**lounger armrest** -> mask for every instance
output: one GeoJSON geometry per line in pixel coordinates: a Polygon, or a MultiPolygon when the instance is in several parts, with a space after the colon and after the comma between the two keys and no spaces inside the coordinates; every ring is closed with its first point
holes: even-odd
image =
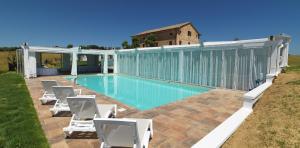
{"type": "Polygon", "coordinates": [[[96,98],[96,95],[78,95],[75,97],[87,97],[96,98]]]}

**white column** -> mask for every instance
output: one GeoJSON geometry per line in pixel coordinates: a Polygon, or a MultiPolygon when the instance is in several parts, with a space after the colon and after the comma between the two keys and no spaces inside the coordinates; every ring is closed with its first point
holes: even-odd
{"type": "Polygon", "coordinates": [[[26,78],[30,78],[29,71],[29,59],[28,61],[29,57],[28,58],[29,54],[28,56],[29,52],[29,47],[25,45],[25,46],[22,47],[23,51],[23,55],[24,53],[23,58],[24,62],[23,60],[24,72],[25,79],[26,78]]]}
{"type": "Polygon", "coordinates": [[[226,71],[225,66],[226,66],[225,63],[225,53],[223,48],[222,51],[222,64],[221,68],[222,66],[221,70],[222,68],[221,75],[221,87],[226,87],[225,74],[225,69],[226,71]]]}
{"type": "Polygon", "coordinates": [[[36,62],[37,64],[36,59],[36,53],[34,52],[29,52],[28,54],[29,60],[28,58],[29,66],[29,77],[37,77],[37,72],[36,68],[37,66],[36,62]]]}
{"type": "Polygon", "coordinates": [[[282,43],[277,49],[277,56],[276,60],[277,58],[276,63],[276,73],[277,75],[280,71],[280,60],[281,62],[280,58],[280,54],[282,46],[281,47],[282,43]]]}
{"type": "Polygon", "coordinates": [[[113,62],[114,66],[114,72],[115,74],[118,73],[118,57],[116,53],[115,52],[113,59],[114,57],[114,64],[113,62]]]}
{"type": "Polygon", "coordinates": [[[209,80],[209,84],[208,82],[209,86],[212,86],[214,84],[212,82],[214,74],[213,76],[213,52],[211,49],[210,54],[210,65],[209,63],[210,67],[210,71],[209,74],[210,72],[209,77],[210,77],[209,80]]]}
{"type": "Polygon", "coordinates": [[[179,78],[179,81],[182,82],[183,82],[183,76],[184,78],[183,74],[185,74],[183,72],[183,68],[184,64],[183,66],[184,60],[184,55],[183,50],[180,50],[179,53],[179,76],[178,74],[179,78]]]}
{"type": "MultiPolygon", "coordinates": [[[[98,55],[98,61],[97,61],[99,64],[100,60],[102,62],[102,55],[100,55],[102,54],[98,55]]],[[[101,71],[102,74],[103,72],[103,66],[101,62],[100,66],[102,67],[100,67],[101,71]]]]}
{"type": "Polygon", "coordinates": [[[276,57],[277,59],[277,46],[275,45],[273,45],[271,49],[270,56],[270,74],[276,75],[274,74],[276,74],[276,70],[277,66],[276,68],[277,63],[275,62],[277,62],[276,57]]]}
{"type": "Polygon", "coordinates": [[[237,89],[238,79],[238,63],[239,65],[238,59],[239,61],[238,54],[238,49],[236,49],[235,52],[235,62],[234,69],[233,84],[233,89],[237,89]]]}
{"type": "Polygon", "coordinates": [[[139,76],[139,53],[136,53],[136,76],[139,76]]]}
{"type": "Polygon", "coordinates": [[[104,54],[104,62],[103,73],[106,74],[108,73],[108,54],[104,54]]]}
{"type": "Polygon", "coordinates": [[[77,57],[78,59],[77,55],[78,57],[77,52],[73,52],[72,55],[72,66],[71,75],[76,76],[77,76],[77,57]]]}
{"type": "Polygon", "coordinates": [[[285,58],[285,66],[288,66],[288,55],[289,47],[289,43],[284,44],[286,45],[285,50],[285,56],[284,54],[285,58]]]}
{"type": "Polygon", "coordinates": [[[252,48],[250,51],[250,62],[249,66],[250,64],[249,68],[250,66],[249,71],[249,79],[248,86],[248,90],[251,89],[253,88],[250,88],[254,86],[253,81],[252,73],[253,73],[254,58],[254,51],[252,48]]]}

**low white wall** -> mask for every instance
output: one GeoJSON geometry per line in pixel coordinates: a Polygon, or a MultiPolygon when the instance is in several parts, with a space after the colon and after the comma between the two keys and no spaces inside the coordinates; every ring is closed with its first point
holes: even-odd
{"type": "Polygon", "coordinates": [[[265,83],[264,83],[252,90],[243,95],[243,99],[244,97],[243,107],[242,107],[237,111],[218,126],[208,134],[195,144],[191,147],[194,148],[217,148],[221,146],[238,128],[244,121],[253,111],[253,105],[259,100],[262,95],[272,84],[273,78],[274,80],[275,75],[273,75],[269,74],[265,83]]]}

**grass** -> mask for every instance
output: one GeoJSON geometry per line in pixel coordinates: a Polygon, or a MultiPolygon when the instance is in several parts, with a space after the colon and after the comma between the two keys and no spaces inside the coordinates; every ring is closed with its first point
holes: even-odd
{"type": "Polygon", "coordinates": [[[62,64],[61,61],[61,54],[47,53],[43,53],[41,54],[42,58],[42,63],[48,67],[51,68],[59,68],[63,67],[60,65],[62,64]]]}
{"type": "Polygon", "coordinates": [[[16,54],[16,52],[14,51],[0,51],[0,72],[3,72],[8,71],[8,61],[7,59],[10,55],[15,56],[16,54]]]}
{"type": "MultiPolygon", "coordinates": [[[[60,68],[61,66],[61,54],[46,53],[42,53],[42,63],[48,67],[51,68],[60,68]],[[47,59],[47,63],[46,61],[47,59]]],[[[3,72],[7,72],[8,70],[8,62],[7,58],[10,56],[14,56],[16,55],[16,51],[0,51],[0,73],[3,72]]]]}
{"type": "Polygon", "coordinates": [[[9,72],[0,74],[0,136],[0,147],[10,148],[23,147],[28,147],[45,148],[49,147],[47,140],[44,134],[39,121],[30,96],[24,81],[23,77],[13,72],[9,72]]]}
{"type": "Polygon", "coordinates": [[[289,58],[289,62],[288,63],[290,67],[287,68],[287,70],[294,71],[299,71],[300,73],[300,56],[294,55],[290,55],[289,58]]]}
{"type": "Polygon", "coordinates": [[[300,56],[289,56],[289,64],[290,66],[285,73],[280,74],[273,85],[264,93],[262,97],[254,107],[254,111],[231,137],[231,138],[227,140],[223,147],[300,147],[300,79],[300,56]]]}

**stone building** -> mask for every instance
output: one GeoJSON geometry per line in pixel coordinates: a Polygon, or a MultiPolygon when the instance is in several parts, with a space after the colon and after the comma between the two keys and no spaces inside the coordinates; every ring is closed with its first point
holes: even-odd
{"type": "Polygon", "coordinates": [[[200,41],[200,35],[201,35],[197,30],[192,24],[191,22],[184,22],[186,23],[177,24],[160,28],[145,31],[132,36],[132,38],[136,38],[139,40],[140,46],[140,47],[144,47],[146,46],[144,42],[146,37],[152,33],[155,37],[156,41],[155,46],[170,45],[177,45],[194,44],[198,44],[200,41]]]}

